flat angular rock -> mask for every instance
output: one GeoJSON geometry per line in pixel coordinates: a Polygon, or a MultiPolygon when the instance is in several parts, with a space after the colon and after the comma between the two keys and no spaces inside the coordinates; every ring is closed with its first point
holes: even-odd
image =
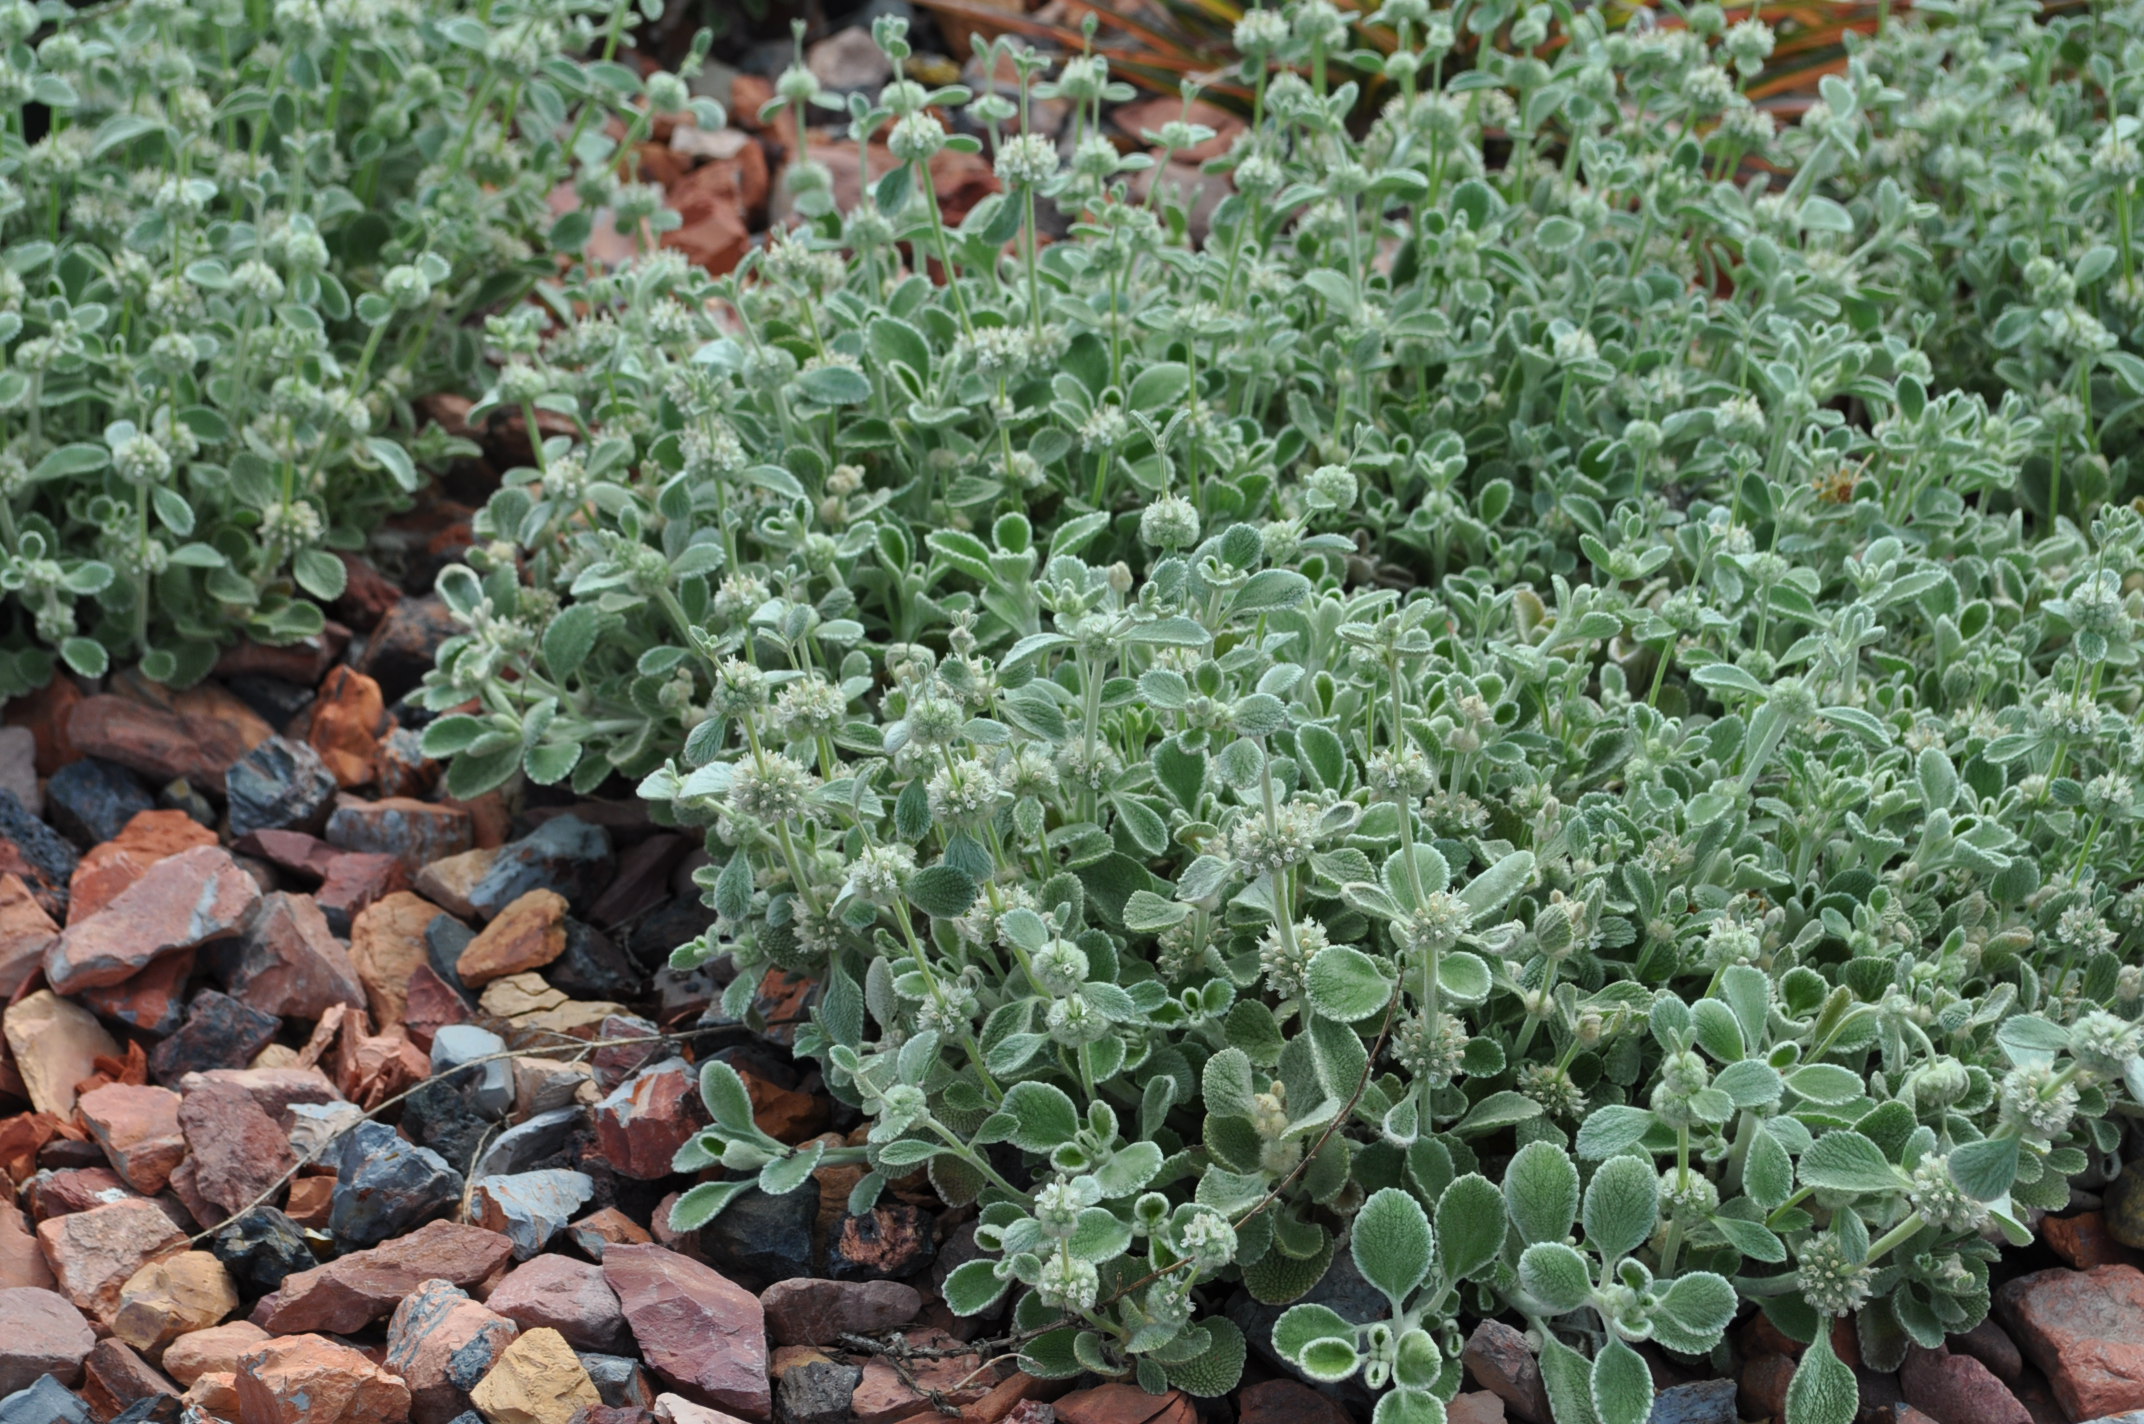
{"type": "Polygon", "coordinates": [[[480,1106],[480,1088],[472,1073],[433,1078],[414,1087],[403,1101],[402,1130],[410,1139],[438,1154],[450,1166],[459,1170],[469,1166],[497,1130],[497,1116],[480,1106]]]}
{"type": "Polygon", "coordinates": [[[151,1196],[162,1190],[187,1149],[178,1116],[180,1094],[163,1088],[112,1083],[80,1096],[76,1109],[115,1170],[135,1191],[151,1196]]]}
{"type": "Polygon", "coordinates": [[[455,966],[460,982],[474,989],[504,976],[541,968],[559,958],[566,946],[566,899],[554,891],[541,888],[529,890],[503,909],[462,951],[455,966]]]}
{"type": "Polygon", "coordinates": [[[233,765],[227,774],[227,794],[232,835],[243,836],[257,831],[292,830],[316,834],[323,828],[339,784],[312,746],[284,736],[269,738],[233,765]]]}
{"type": "Polygon", "coordinates": [[[647,1410],[652,1407],[655,1395],[646,1373],[635,1358],[576,1350],[577,1354],[604,1404],[612,1408],[647,1410]]]}
{"type": "Polygon", "coordinates": [[[327,864],[325,875],[315,897],[333,932],[340,936],[352,935],[355,918],[364,910],[384,898],[407,889],[409,879],[398,861],[390,855],[356,852],[337,853],[327,864]]]}
{"type": "Polygon", "coordinates": [[[191,1073],[244,1067],[273,1041],[282,1024],[276,1016],[210,988],[193,997],[184,1024],[150,1053],[150,1073],[161,1083],[175,1083],[191,1073]]]}
{"type": "Polygon", "coordinates": [[[44,1254],[54,1274],[59,1292],[96,1320],[109,1322],[117,1309],[124,1286],[142,1266],[185,1249],[185,1237],[161,1208],[149,1200],[137,1198],[107,1203],[40,1222],[36,1231],[44,1254]]]}
{"type": "Polygon", "coordinates": [[[219,844],[215,833],[180,810],[157,809],[141,812],[130,821],[117,838],[92,848],[79,862],[69,882],[68,925],[84,921],[113,903],[121,894],[139,882],[152,866],[186,851],[219,844]]]}
{"type": "Polygon", "coordinates": [[[346,788],[364,786],[374,779],[380,740],[388,726],[385,702],[378,682],[345,666],[331,669],[319,687],[307,739],[337,783],[346,788]]]}
{"type": "Polygon", "coordinates": [[[403,598],[387,611],[355,660],[356,668],[377,679],[387,698],[400,698],[416,687],[432,666],[442,642],[461,631],[443,601],[435,594],[417,598],[403,598]]]}
{"type": "Polygon", "coordinates": [[[2032,1416],[2022,1403],[1979,1360],[1942,1350],[1930,1351],[1911,1345],[1898,1377],[1906,1402],[1945,1424],[2032,1424],[2032,1416]]]}
{"type": "Polygon", "coordinates": [[[473,1011],[469,1000],[443,980],[432,964],[418,965],[408,981],[403,1024],[413,1043],[428,1051],[440,1029],[468,1023],[473,1011]]]}
{"type": "Polygon", "coordinates": [[[849,1424],[854,1417],[855,1397],[866,1373],[863,1369],[826,1360],[806,1362],[784,1371],[776,1387],[777,1407],[784,1424],[849,1424]]]}
{"type": "Polygon", "coordinates": [[[34,1384],[41,1377],[51,1376],[70,1386],[80,1380],[82,1362],[96,1342],[96,1334],[75,1306],[54,1291],[34,1288],[0,1289],[0,1374],[0,1395],[10,1394],[34,1384]]]}
{"type": "Polygon", "coordinates": [[[365,1008],[367,995],[347,949],[334,935],[313,897],[273,892],[264,897],[240,937],[224,978],[231,995],[273,1016],[316,1020],[336,1003],[365,1008]]]}
{"type": "Polygon", "coordinates": [[[602,1268],[648,1366],[686,1395],[716,1408],[734,1411],[753,1419],[766,1419],[771,1411],[764,1315],[757,1298],[713,1269],[658,1246],[613,1245],[606,1252],[602,1268]]]}
{"type": "Polygon", "coordinates": [[[55,1378],[47,1376],[24,1389],[0,1398],[0,1424],[95,1424],[87,1404],[78,1396],[72,1393],[55,1378]]]}
{"type": "Polygon", "coordinates": [[[332,1103],[295,1105],[288,1111],[292,1121],[289,1137],[291,1150],[307,1161],[335,1161],[341,1136],[363,1118],[363,1111],[358,1105],[338,1100],[332,1103]]]}
{"type": "Polygon", "coordinates": [[[210,1069],[181,1078],[177,1088],[187,1096],[211,1085],[228,1085],[242,1090],[286,1132],[294,1129],[297,1109],[306,1106],[348,1107],[333,1083],[318,1067],[266,1066],[235,1069],[210,1069]]]}
{"type": "Polygon", "coordinates": [[[94,1074],[94,1058],[123,1056],[117,1043],[92,1014],[47,989],[41,989],[8,1006],[0,1020],[15,1067],[36,1110],[65,1118],[72,1117],[77,1101],[75,1085],[94,1074]]]}
{"type": "Polygon", "coordinates": [[[615,867],[609,832],[570,814],[551,819],[526,836],[503,847],[482,878],[468,890],[468,901],[479,918],[493,917],[532,889],[546,888],[562,894],[576,910],[588,907],[607,887],[615,867]]]}
{"type": "Polygon", "coordinates": [[[425,940],[429,964],[438,976],[468,1003],[475,1003],[475,995],[460,979],[456,966],[462,952],[475,937],[474,932],[452,914],[443,913],[434,917],[425,929],[425,940]]]}
{"type": "Polygon", "coordinates": [[[46,817],[53,826],[78,845],[86,848],[115,839],[134,816],[153,807],[153,798],[132,770],[97,757],[83,757],[59,768],[46,783],[46,817]]]}
{"type": "Polygon", "coordinates": [[[625,1000],[642,994],[646,976],[612,937],[582,921],[567,918],[564,952],[545,970],[546,976],[554,985],[577,998],[625,1000]]]}
{"type": "Polygon", "coordinates": [[[85,1360],[82,1394],[95,1416],[116,1423],[123,1418],[138,1421],[160,1418],[179,1424],[178,1390],[148,1360],[118,1339],[101,1340],[85,1360]]]}
{"type": "Polygon", "coordinates": [[[29,1222],[11,1194],[0,1191],[0,1289],[30,1288],[51,1289],[55,1281],[29,1222]]]}
{"type": "Polygon", "coordinates": [[[116,1173],[101,1165],[92,1167],[48,1167],[37,1172],[24,1185],[22,1198],[33,1220],[39,1222],[113,1202],[142,1199],[116,1173]]]}
{"type": "Polygon", "coordinates": [[[366,1121],[344,1136],[330,1230],[344,1246],[371,1247],[404,1234],[429,1217],[458,1203],[463,1188],[463,1177],[434,1151],[409,1142],[383,1123],[366,1121]]]}
{"type": "Polygon", "coordinates": [[[912,1287],[892,1281],[851,1282],[798,1278],[775,1283],[760,1294],[770,1340],[778,1346],[832,1344],[844,1333],[875,1334],[906,1325],[922,1308],[922,1296],[912,1287]]]}
{"type": "Polygon", "coordinates": [[[483,1375],[483,1368],[499,1357],[519,1334],[518,1324],[477,1302],[453,1283],[437,1279],[424,1282],[394,1309],[387,1331],[385,1367],[405,1380],[411,1391],[411,1417],[415,1424],[446,1424],[468,1407],[468,1391],[483,1375]]]}
{"type": "Polygon", "coordinates": [[[77,852],[66,840],[36,816],[12,793],[0,788],[0,872],[18,876],[43,910],[56,921],[65,922],[69,901],[69,885],[77,863],[77,852]]]}
{"type": "Polygon", "coordinates": [[[187,1006],[185,989],[196,968],[197,951],[189,949],[161,956],[121,983],[81,990],[73,996],[75,1001],[107,1021],[127,1025],[153,1037],[166,1037],[182,1026],[187,1006]]]}
{"type": "Polygon", "coordinates": [[[314,1258],[300,1229],[285,1213],[271,1206],[254,1207],[222,1225],[208,1241],[211,1250],[250,1296],[279,1289],[290,1276],[312,1269],[314,1258]]]}
{"type": "Polygon", "coordinates": [[[427,863],[470,848],[474,831],[468,813],[454,808],[397,796],[371,801],[345,794],[340,797],[326,824],[325,838],[331,844],[348,850],[393,856],[410,876],[415,874],[427,863]]]}
{"type": "Polygon", "coordinates": [[[271,1338],[265,1331],[247,1321],[232,1321],[180,1336],[167,1347],[161,1361],[164,1371],[183,1389],[204,1374],[212,1371],[235,1372],[239,1356],[271,1338]]]}
{"type": "Polygon", "coordinates": [[[148,706],[120,696],[105,694],[85,698],[69,715],[68,734],[78,751],[123,765],[159,784],[181,777],[222,793],[227,769],[244,754],[273,735],[273,729],[239,699],[209,682],[172,695],[169,708],[148,706]]]}
{"type": "Polygon", "coordinates": [[[509,1345],[497,1363],[471,1393],[471,1400],[487,1424],[571,1424],[580,1410],[604,1403],[587,1371],[558,1332],[540,1328],[526,1332],[509,1345]]]}
{"type": "Polygon", "coordinates": [[[224,1264],[209,1251],[185,1251],[144,1265],[121,1288],[118,1309],[111,1324],[114,1336],[141,1353],[152,1357],[180,1336],[219,1325],[239,1304],[239,1297],[224,1264]]]}
{"type": "Polygon", "coordinates": [[[498,858],[499,851],[494,848],[474,848],[429,863],[414,875],[413,886],[416,891],[454,915],[466,920],[479,918],[479,911],[470,896],[498,858]]]}
{"type": "Polygon", "coordinates": [[[645,1068],[595,1105],[594,1114],[598,1145],[604,1159],[619,1173],[648,1181],[669,1175],[676,1152],[703,1126],[696,1079],[690,1065],[678,1057],[645,1068]]]}
{"type": "Polygon", "coordinates": [[[47,980],[58,993],[122,981],[162,954],[193,947],[238,932],[260,898],[259,886],[220,847],[204,846],[161,860],[104,909],[64,931],[45,956],[47,980]]]}
{"type": "Polygon", "coordinates": [[[600,1263],[606,1249],[613,1244],[650,1244],[653,1238],[645,1228],[615,1207],[605,1207],[569,1225],[568,1233],[575,1248],[592,1261],[600,1263]]]}
{"type": "Polygon", "coordinates": [[[525,1261],[536,1255],[594,1195],[594,1182],[583,1172],[553,1168],[517,1174],[485,1177],[475,1180],[470,1199],[471,1215],[476,1223],[506,1235],[514,1244],[515,1259],[525,1261]]]}
{"type": "Polygon", "coordinates": [[[382,1246],[346,1255],[288,1278],[256,1307],[250,1319],[275,1334],[314,1330],[350,1334],[385,1316],[427,1279],[444,1279],[466,1289],[496,1274],[511,1258],[511,1244],[503,1235],[476,1227],[436,1220],[382,1246]]]}
{"type": "Polygon", "coordinates": [[[44,956],[58,936],[60,928],[17,874],[0,874],[0,1001],[10,1000],[42,965],[44,956]]]}
{"type": "Polygon", "coordinates": [[[702,1250],[718,1269],[756,1287],[764,1288],[782,1280],[813,1276],[813,1230],[818,1214],[821,1192],[814,1180],[791,1192],[770,1196],[754,1186],[739,1195],[697,1235],[702,1250]]]}
{"type": "Polygon", "coordinates": [[[593,1086],[594,1072],[587,1063],[547,1058],[521,1056],[510,1061],[514,1093],[513,1112],[523,1118],[569,1106],[583,1099],[584,1085],[593,1086]]]}
{"type": "Polygon", "coordinates": [[[468,1175],[478,1178],[519,1173],[563,1164],[575,1137],[584,1130],[588,1113],[576,1106],[536,1115],[499,1134],[482,1153],[468,1175]]]}
{"type": "Polygon", "coordinates": [[[404,1382],[353,1348],[307,1333],[270,1341],[241,1356],[236,1374],[236,1388],[244,1424],[379,1424],[408,1417],[411,1394],[404,1382]]]}
{"type": "Polygon", "coordinates": [[[1469,1379],[1503,1399],[1508,1414],[1529,1424],[1553,1424],[1537,1359],[1527,1345],[1523,1334],[1503,1322],[1485,1321],[1476,1326],[1463,1349],[1462,1359],[1469,1379]]]}
{"type": "Polygon", "coordinates": [[[425,929],[439,913],[437,906],[404,890],[387,896],[358,913],[352,925],[350,951],[353,964],[364,986],[373,1019],[381,1028],[404,1021],[410,975],[427,960],[425,929]]]}
{"type": "Polygon", "coordinates": [[[478,1007],[487,1015],[504,1020],[529,1034],[556,1034],[584,1038],[597,1037],[602,1020],[623,1011],[618,1004],[606,1001],[576,1002],[532,971],[502,977],[483,988],[478,1007]]]}
{"type": "Polygon", "coordinates": [[[508,1045],[497,1035],[474,1025],[445,1025],[435,1033],[429,1055],[435,1080],[449,1073],[475,1087],[477,1106],[493,1116],[503,1115],[514,1104],[513,1063],[504,1056],[508,1045]],[[461,1065],[479,1063],[481,1067],[465,1068],[461,1065]]]}
{"type": "Polygon", "coordinates": [[[2046,1373],[2058,1402],[2072,1419],[2088,1420],[2144,1408],[2144,1272],[2123,1263],[2080,1272],[2044,1270],[2004,1283],[1996,1293],[1997,1305],[2026,1356],[2046,1373]]]}
{"type": "Polygon", "coordinates": [[[575,1349],[612,1353],[630,1351],[633,1341],[616,1293],[605,1280],[601,1265],[558,1254],[539,1255],[512,1269],[491,1291],[486,1305],[526,1328],[555,1328],[575,1349]]]}

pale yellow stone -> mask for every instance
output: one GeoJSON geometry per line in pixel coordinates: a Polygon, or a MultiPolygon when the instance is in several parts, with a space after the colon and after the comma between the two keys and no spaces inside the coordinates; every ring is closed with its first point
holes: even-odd
{"type": "Polygon", "coordinates": [[[578,1409],[603,1403],[590,1376],[562,1335],[556,1329],[540,1328],[519,1335],[470,1394],[471,1402],[489,1424],[569,1424],[578,1409]]]}
{"type": "Polygon", "coordinates": [[[121,1287],[119,1308],[113,1320],[113,1335],[150,1358],[178,1337],[219,1325],[237,1306],[240,1301],[224,1264],[207,1251],[189,1251],[144,1265],[121,1287]]]}

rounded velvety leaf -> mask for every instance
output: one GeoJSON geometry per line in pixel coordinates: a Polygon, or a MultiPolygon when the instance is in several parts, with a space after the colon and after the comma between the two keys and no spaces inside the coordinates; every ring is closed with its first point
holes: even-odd
{"type": "Polygon", "coordinates": [[[801,1187],[818,1165],[825,1151],[824,1142],[814,1141],[806,1147],[768,1162],[761,1169],[758,1180],[759,1190],[770,1196],[784,1195],[801,1187]]]}
{"type": "Polygon", "coordinates": [[[1850,1424],[1859,1411],[1858,1383],[1852,1369],[1837,1357],[1830,1343],[1830,1332],[1826,1328],[1806,1350],[1789,1384],[1786,1399],[1786,1424],[1850,1424]]]}
{"type": "Polygon", "coordinates": [[[1551,1314],[1559,1314],[1577,1309],[1590,1298],[1594,1284],[1586,1256],[1563,1242],[1540,1242],[1527,1247],[1520,1257],[1518,1272],[1520,1286],[1551,1314]]]}
{"type": "Polygon", "coordinates": [[[1028,1081],[1015,1084],[1007,1092],[1002,1109],[1017,1122],[1011,1140],[1029,1152],[1047,1152],[1071,1140],[1079,1130],[1079,1116],[1070,1098],[1060,1089],[1042,1082],[1028,1081]]]}
{"type": "Polygon", "coordinates": [[[1373,958],[1350,946],[1331,946],[1319,952],[1310,963],[1305,982],[1308,997],[1321,1016],[1348,1024],[1364,1019],[1382,1010],[1391,999],[1394,982],[1388,971],[1373,958]]]}
{"type": "Polygon", "coordinates": [[[1580,1206],[1580,1183],[1577,1169],[1564,1149],[1548,1141],[1535,1141],[1522,1147],[1507,1166],[1502,1189],[1511,1221],[1523,1242],[1561,1241],[1568,1236],[1580,1206]]]}
{"type": "Polygon", "coordinates": [[[1298,1361],[1302,1351],[1315,1341],[1323,1339],[1339,1339],[1352,1342],[1357,1336],[1357,1327],[1329,1307],[1315,1304],[1295,1305],[1283,1312],[1274,1325],[1272,1335],[1274,1349],[1284,1358],[1298,1361]]]}
{"type": "Polygon", "coordinates": [[[1405,1300],[1428,1275],[1435,1243],[1428,1215],[1411,1193],[1387,1186],[1372,1194],[1356,1213],[1350,1250],[1361,1276],[1388,1296],[1397,1313],[1404,1308],[1405,1300]]]}
{"type": "Polygon", "coordinates": [[[1668,1348],[1688,1354],[1703,1354],[1710,1351],[1734,1316],[1739,1300],[1733,1287],[1725,1278],[1710,1272],[1694,1272],[1680,1276],[1669,1285],[1654,1316],[1654,1338],[1668,1348]]]}
{"type": "Polygon", "coordinates": [[[1588,1243],[1606,1259],[1625,1255],[1647,1240],[1657,1223],[1659,1179],[1649,1160],[1621,1155],[1601,1164],[1584,1193],[1582,1212],[1588,1243]]]}
{"type": "Polygon", "coordinates": [[[1466,1006],[1478,1004],[1486,1000],[1494,984],[1486,961],[1472,952],[1455,950],[1440,954],[1437,965],[1437,984],[1444,995],[1455,1004],[1466,1006]]]}
{"type": "Polygon", "coordinates": [[[1590,1390],[1594,1411],[1601,1424],[1647,1424],[1653,1408],[1654,1390],[1650,1371],[1643,1358],[1619,1338],[1611,1338],[1595,1358],[1591,1373],[1590,1390]]]}
{"type": "Polygon", "coordinates": [[[1470,1173],[1453,1181],[1437,1199],[1434,1221],[1435,1237],[1440,1246],[1442,1279],[1447,1285],[1476,1276],[1501,1254],[1507,1229],[1506,1205],[1496,1186],[1480,1174],[1470,1173]]]}
{"type": "Polygon", "coordinates": [[[1337,1383],[1350,1377],[1360,1368],[1361,1358],[1354,1344],[1345,1340],[1322,1338],[1309,1343],[1296,1359],[1297,1367],[1312,1379],[1324,1383],[1337,1383]]]}
{"type": "Polygon", "coordinates": [[[980,1314],[989,1309],[1002,1297],[1011,1282],[997,1278],[995,1260],[981,1259],[963,1263],[948,1274],[943,1286],[943,1295],[947,1305],[955,1315],[966,1317],[980,1314]]]}
{"type": "Polygon", "coordinates": [[[1163,1368],[1169,1384],[1195,1397],[1212,1398],[1227,1394],[1240,1383],[1247,1354],[1247,1343],[1240,1328],[1226,1316],[1216,1313],[1200,1321],[1208,1341],[1207,1349],[1190,1359],[1163,1363],[1163,1368]]]}
{"type": "Polygon", "coordinates": [[[1373,1414],[1373,1424],[1446,1424],[1447,1414],[1443,1401],[1429,1390],[1414,1388],[1396,1388],[1381,1397],[1373,1414]]]}
{"type": "Polygon", "coordinates": [[[687,1190],[673,1204],[670,1223],[671,1229],[680,1233],[696,1231],[710,1222],[734,1199],[753,1186],[753,1181],[747,1180],[699,1184],[687,1190]]]}

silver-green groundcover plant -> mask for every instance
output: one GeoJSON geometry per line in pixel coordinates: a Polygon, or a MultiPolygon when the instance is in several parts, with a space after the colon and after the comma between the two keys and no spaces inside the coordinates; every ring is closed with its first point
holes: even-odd
{"type": "MultiPolygon", "coordinates": [[[[852,1209],[920,1170],[950,1207],[975,1210],[985,1253],[946,1281],[956,1310],[1001,1311],[1028,1370],[1226,1391],[1250,1346],[1222,1308],[1239,1292],[1289,1309],[1271,1342],[1307,1378],[1367,1383],[1384,1424],[1440,1417],[1469,1317],[1525,1319],[1561,1424],[1642,1424],[1653,1396],[1640,1345],[1703,1361],[1747,1308],[1809,1345],[1792,1391],[1793,1424],[1846,1424],[1855,1394],[1828,1327],[1848,1316],[1876,1367],[1981,1319],[1996,1247],[2104,1170],[2144,1089],[2138,798],[2144,515],[2072,487],[2053,520],[2016,494],[2048,431],[2014,391],[1997,406],[1938,380],[1910,325],[1883,326],[1880,273],[1931,257],[1947,192],[1890,181],[1830,188],[1741,96],[1770,38],[1701,6],[1686,29],[1602,33],[1583,15],[1550,59],[1533,11],[1467,77],[1441,80],[1455,16],[1400,2],[1379,13],[1394,100],[1359,140],[1318,76],[1348,25],[1315,1],[1245,20],[1258,120],[1223,160],[1234,189],[1196,245],[1174,199],[1133,197],[1097,115],[1116,87],[1101,59],[1016,60],[1010,97],[898,83],[849,107],[855,133],[892,135],[847,213],[808,152],[789,177],[803,222],[720,284],[667,255],[562,283],[484,333],[502,369],[484,404],[573,414],[479,517],[480,548],[440,588],[463,625],[425,689],[451,788],[635,780],[662,821],[706,830],[714,928],[675,962],[734,961],[726,1011],[741,1018],[770,966],[818,976],[825,996],[796,1043],[872,1125],[861,1145],[788,1147],[757,1129],[740,1079],[711,1063],[702,1084],[714,1123],[678,1160],[707,1173],[675,1218],[696,1228],[744,1190],[792,1191],[829,1162],[867,1166],[852,1209]],[[990,143],[1006,190],[947,227],[921,175],[954,114],[990,143]],[[1366,1322],[1303,1301],[1344,1250],[1386,1306],[1366,1322]],[[1723,179],[1751,152],[1791,171],[1783,191],[1723,179]],[[1062,146],[1025,131],[1037,98],[1074,115],[1062,146]],[[1042,203],[1074,220],[1069,241],[1040,243],[1042,203]],[[1509,163],[1485,167],[1484,128],[1514,141],[1509,163]]],[[[1857,63],[1830,104],[1833,145],[1867,138],[1881,86],[1857,63]]],[[[824,103],[801,66],[780,80],[775,107],[824,103]]],[[[2102,360],[2086,379],[2108,398],[2127,368],[2102,360]]],[[[1177,122],[1153,141],[1187,150],[1207,135],[1177,122]]],[[[2111,6],[2095,21],[2130,34],[2141,8],[2111,6]]]]}
{"type": "Polygon", "coordinates": [[[0,410],[0,589],[9,595],[0,636],[0,697],[42,686],[58,658],[80,675],[101,676],[114,659],[138,659],[147,677],[176,685],[198,680],[235,633],[278,644],[317,634],[347,575],[334,551],[360,549],[378,521],[420,487],[419,467],[474,448],[431,427],[413,440],[413,399],[473,386],[482,353],[464,323],[525,291],[588,238],[593,207],[614,203],[622,227],[658,219],[659,193],[620,169],[659,111],[719,125],[722,115],[671,73],[642,76],[613,57],[638,12],[603,0],[426,0],[139,0],[78,13],[62,0],[0,3],[0,410]],[[570,179],[588,208],[555,220],[547,197],[570,179]]]}

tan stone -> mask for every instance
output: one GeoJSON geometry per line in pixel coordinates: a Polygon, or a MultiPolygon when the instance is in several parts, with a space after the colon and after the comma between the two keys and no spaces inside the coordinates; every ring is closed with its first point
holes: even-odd
{"type": "Polygon", "coordinates": [[[81,1310],[108,1324],[118,1307],[123,1288],[145,1264],[185,1250],[185,1238],[160,1207],[145,1198],[130,1198],[47,1219],[37,1225],[38,1240],[61,1291],[81,1310]]]}
{"type": "Polygon", "coordinates": [[[113,1335],[153,1359],[162,1348],[183,1335],[217,1326],[238,1306],[238,1295],[222,1262],[206,1251],[188,1251],[145,1265],[127,1280],[120,1292],[118,1309],[112,1323],[113,1335]]]}
{"type": "Polygon", "coordinates": [[[606,1001],[576,1001],[549,985],[537,972],[522,972],[495,980],[484,987],[478,1004],[482,1012],[530,1032],[549,1032],[581,1037],[589,1037],[607,1017],[627,1011],[620,1005],[606,1001]]]}
{"type": "Polygon", "coordinates": [[[411,892],[401,891],[382,898],[359,912],[352,923],[350,957],[366,992],[372,1018],[382,1028],[401,1023],[406,1015],[409,977],[428,958],[423,931],[439,913],[438,906],[411,892]]]}
{"type": "Polygon", "coordinates": [[[428,863],[418,872],[413,882],[416,891],[462,919],[474,920],[480,918],[470,893],[497,860],[498,849],[480,847],[428,863]]]}
{"type": "Polygon", "coordinates": [[[584,1366],[558,1331],[541,1328],[520,1335],[471,1393],[471,1401],[488,1424],[570,1424],[578,1409],[603,1403],[584,1366]]]}
{"type": "Polygon", "coordinates": [[[121,1048],[91,1013],[43,988],[7,1008],[0,1020],[13,1059],[35,1109],[69,1119],[76,1108],[75,1085],[93,1074],[95,1057],[121,1057],[121,1048]]]}
{"type": "Polygon", "coordinates": [[[455,969],[465,985],[475,988],[512,974],[538,969],[554,961],[564,952],[566,940],[565,921],[568,904],[564,897],[552,890],[536,888],[514,900],[462,950],[455,969]]]}
{"type": "Polygon", "coordinates": [[[240,1320],[186,1333],[167,1345],[161,1364],[164,1370],[182,1387],[190,1386],[195,1380],[210,1372],[235,1373],[239,1357],[272,1337],[258,1325],[240,1320]]]}
{"type": "Polygon", "coordinates": [[[579,1100],[583,1083],[593,1087],[594,1073],[591,1064],[538,1057],[516,1057],[511,1062],[514,1087],[516,1117],[522,1121],[538,1113],[570,1105],[579,1100]]]}

